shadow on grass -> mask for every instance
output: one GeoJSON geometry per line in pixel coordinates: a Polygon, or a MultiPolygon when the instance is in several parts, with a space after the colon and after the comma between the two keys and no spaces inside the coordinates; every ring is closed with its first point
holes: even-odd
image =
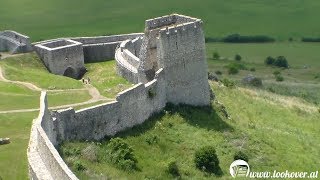
{"type": "MultiPolygon", "coordinates": [[[[154,115],[144,122],[143,124],[137,125],[132,128],[122,132],[120,132],[115,136],[117,137],[138,136],[148,131],[149,130],[154,128],[156,123],[161,120],[161,119],[167,112],[171,115],[178,114],[190,125],[209,130],[220,131],[220,132],[228,130],[233,130],[233,128],[223,120],[213,107],[209,106],[205,106],[201,107],[194,106],[181,104],[179,105],[175,105],[168,103],[164,109],[164,110],[154,115]]],[[[112,137],[107,137],[104,139],[109,139],[112,137]]]]}
{"type": "Polygon", "coordinates": [[[165,110],[169,111],[172,114],[176,113],[182,116],[190,125],[202,128],[209,130],[222,131],[228,130],[232,130],[233,128],[223,120],[214,108],[210,106],[197,106],[185,105],[181,104],[179,105],[167,104],[165,110]]]}

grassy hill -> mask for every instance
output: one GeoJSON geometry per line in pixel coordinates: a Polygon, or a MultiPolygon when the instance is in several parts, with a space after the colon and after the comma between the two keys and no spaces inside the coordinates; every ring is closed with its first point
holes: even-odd
{"type": "MultiPolygon", "coordinates": [[[[166,177],[173,178],[164,171],[170,161],[176,160],[183,178],[213,178],[194,168],[193,155],[196,149],[204,145],[212,145],[216,148],[224,178],[229,178],[228,169],[233,157],[233,153],[241,149],[249,155],[250,164],[255,171],[277,170],[304,171],[315,171],[320,166],[319,159],[320,140],[318,135],[319,127],[320,81],[319,44],[295,42],[302,37],[320,37],[318,18],[320,14],[320,2],[313,0],[227,0],[204,0],[200,1],[190,0],[143,0],[137,1],[119,0],[0,0],[0,31],[7,29],[15,30],[31,37],[33,41],[66,36],[89,36],[139,32],[143,32],[145,19],[173,13],[179,13],[201,18],[205,24],[206,37],[221,37],[234,33],[246,35],[267,35],[283,41],[293,38],[294,42],[279,42],[262,44],[243,44],[207,43],[207,58],[210,72],[221,71],[220,79],[227,78],[233,80],[241,87],[229,88],[216,84],[211,84],[218,100],[224,104],[232,119],[228,120],[224,117],[219,105],[215,103],[211,109],[204,109],[185,107],[176,107],[173,111],[161,114],[142,125],[118,135],[134,148],[141,171],[129,173],[120,170],[106,162],[93,163],[78,153],[93,143],[68,142],[62,146],[62,152],[72,150],[70,155],[63,154],[66,160],[73,169],[75,160],[79,160],[87,169],[86,171],[75,171],[80,178],[99,178],[101,172],[103,176],[137,179],[166,177]],[[263,62],[267,56],[279,56],[284,55],[288,60],[290,69],[283,69],[265,66],[263,62]],[[256,88],[242,86],[240,80],[250,73],[262,79],[264,87],[256,88]],[[234,62],[235,53],[243,57],[238,63],[248,68],[234,75],[229,75],[227,67],[234,62]],[[273,72],[279,71],[284,78],[284,82],[276,82],[273,72]],[[218,60],[212,60],[212,52],[218,52],[222,58],[218,60]],[[149,145],[148,141],[155,137],[159,138],[156,143],[149,145]],[[75,149],[77,154],[71,154],[75,149]]],[[[37,116],[37,112],[30,113],[0,114],[0,137],[8,137],[12,140],[11,144],[0,147],[0,179],[27,179],[27,165],[26,152],[32,120],[37,116]]],[[[74,89],[83,88],[81,82],[48,73],[37,56],[33,53],[1,60],[0,65],[4,71],[7,79],[30,82],[44,89],[74,89]]],[[[86,64],[89,71],[86,75],[92,79],[92,83],[105,97],[112,98],[118,92],[133,85],[115,74],[114,61],[86,64]]],[[[38,108],[39,93],[15,84],[0,82],[0,111],[27,108],[38,108]]],[[[50,106],[81,102],[91,98],[86,91],[73,91],[71,92],[51,92],[48,97],[50,106]]],[[[92,144],[99,149],[98,156],[102,156],[109,141],[92,144]]],[[[88,107],[87,104],[76,108],[88,107]]]]}
{"type": "Polygon", "coordinates": [[[209,71],[212,73],[219,71],[223,74],[218,76],[220,79],[227,78],[235,80],[240,84],[240,80],[250,74],[262,79],[264,89],[271,91],[275,93],[290,96],[297,96],[315,104],[320,104],[320,91],[318,90],[320,87],[320,66],[319,59],[320,55],[319,48],[319,44],[315,43],[282,42],[284,43],[265,43],[255,44],[257,43],[243,44],[215,43],[207,43],[207,52],[209,71]],[[290,68],[288,69],[284,69],[272,66],[266,66],[263,61],[269,56],[275,57],[280,56],[284,56],[287,58],[290,68]],[[235,63],[245,67],[247,70],[240,70],[238,74],[233,75],[229,75],[227,66],[235,63]],[[277,82],[273,73],[277,71],[284,77],[284,82],[277,82]],[[216,52],[221,56],[220,60],[213,60],[213,53],[216,52]],[[234,58],[237,53],[243,58],[240,62],[235,61],[234,58]],[[250,71],[253,67],[254,71],[250,71]]]}
{"type": "MultiPolygon", "coordinates": [[[[67,89],[84,88],[83,84],[80,81],[61,76],[54,75],[49,73],[39,59],[33,52],[13,57],[7,58],[0,61],[0,65],[5,74],[5,78],[10,80],[30,82],[44,89],[53,89],[58,91],[48,92],[48,101],[49,107],[82,102],[89,100],[91,97],[86,89],[68,91],[67,89]]],[[[27,159],[26,154],[30,133],[32,120],[37,117],[38,113],[37,111],[34,112],[10,113],[0,113],[0,138],[7,137],[11,138],[11,144],[0,146],[0,179],[27,179],[28,175],[27,168],[27,159]]],[[[123,78],[116,75],[115,65],[115,61],[109,61],[105,62],[86,64],[89,72],[85,75],[90,77],[93,85],[97,87],[100,92],[107,97],[114,98],[116,94],[122,90],[131,86],[131,84],[123,78]]],[[[39,104],[40,92],[31,90],[21,85],[0,81],[0,111],[23,109],[39,108],[39,104]]],[[[78,109],[107,102],[106,100],[75,107],[78,109]]]]}
{"type": "Polygon", "coordinates": [[[238,33],[250,35],[256,35],[258,34],[271,36],[279,39],[286,40],[290,37],[299,38],[303,36],[320,36],[318,19],[319,15],[320,2],[312,0],[270,0],[266,1],[256,0],[204,0],[200,1],[188,0],[164,0],[160,1],[152,0],[142,0],[136,1],[124,0],[120,1],[116,0],[95,0],[91,1],[83,0],[48,0],[44,1],[40,0],[2,0],[0,8],[0,30],[11,29],[27,34],[35,41],[57,37],[66,36],[85,36],[139,32],[143,31],[144,27],[144,20],[151,18],[168,14],[175,12],[201,18],[205,23],[206,36],[213,37],[219,37],[234,33],[238,33]]]}
{"type": "Polygon", "coordinates": [[[221,105],[213,102],[213,108],[194,108],[186,106],[182,106],[167,110],[141,125],[117,135],[122,138],[132,147],[137,158],[139,170],[131,172],[127,172],[119,169],[105,159],[108,140],[101,143],[76,142],[66,143],[62,146],[61,151],[68,164],[81,179],[105,178],[126,179],[170,179],[174,178],[167,172],[169,162],[176,161],[180,170],[182,179],[211,179],[215,177],[202,172],[195,168],[194,161],[194,152],[201,147],[208,145],[215,146],[223,173],[222,179],[232,178],[229,173],[229,167],[233,160],[234,153],[241,150],[248,154],[251,171],[271,171],[275,170],[282,171],[288,170],[293,171],[316,171],[320,164],[316,157],[319,157],[320,139],[318,135],[319,120],[320,116],[315,106],[307,104],[298,99],[279,96],[263,91],[256,91],[240,88],[229,88],[213,83],[212,87],[219,102],[223,103],[231,117],[231,120],[226,118],[221,111],[221,105]],[[81,165],[87,170],[77,169],[76,163],[81,165]]]}

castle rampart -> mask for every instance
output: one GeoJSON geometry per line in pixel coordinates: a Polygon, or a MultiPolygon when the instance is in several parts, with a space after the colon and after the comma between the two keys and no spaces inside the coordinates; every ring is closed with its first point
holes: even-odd
{"type": "Polygon", "coordinates": [[[131,34],[114,35],[108,36],[88,37],[83,37],[71,38],[72,40],[77,41],[83,44],[84,58],[85,63],[94,62],[104,61],[107,60],[114,59],[115,55],[115,50],[118,45],[123,41],[129,39],[133,39],[137,37],[139,37],[143,35],[143,33],[133,33],[131,34]]]}
{"type": "Polygon", "coordinates": [[[13,54],[20,53],[24,53],[28,52],[33,51],[33,49],[29,37],[13,31],[5,30],[7,31],[0,32],[0,52],[4,51],[8,51],[13,54]]]}
{"type": "Polygon", "coordinates": [[[71,108],[64,110],[53,111],[50,115],[47,104],[46,93],[42,91],[40,102],[40,113],[38,118],[33,122],[28,151],[29,173],[31,179],[77,179],[64,162],[55,148],[63,141],[78,140],[99,140],[107,136],[112,136],[119,132],[138,124],[142,123],[155,113],[161,111],[165,105],[164,96],[164,84],[162,69],[157,72],[157,78],[146,84],[139,83],[133,87],[118,94],[115,101],[100,105],[76,111],[71,108]],[[151,97],[149,91],[153,91],[153,95],[151,97]]]}
{"type": "MultiPolygon", "coordinates": [[[[148,119],[153,114],[162,110],[168,102],[176,104],[182,103],[192,105],[205,106],[210,104],[209,84],[207,78],[207,67],[205,53],[204,34],[201,20],[179,15],[170,15],[146,21],[146,31],[143,37],[137,36],[122,42],[115,50],[115,56],[118,74],[137,85],[118,94],[115,101],[87,108],[77,111],[71,108],[67,109],[49,112],[46,101],[46,93],[42,92],[40,106],[41,110],[38,119],[33,122],[32,129],[28,151],[29,173],[31,179],[77,179],[63,161],[55,148],[63,141],[82,140],[100,140],[106,136],[113,136],[117,133],[142,123],[148,119]]],[[[59,48],[55,46],[73,46],[67,43],[74,40],[67,40],[67,42],[53,41],[46,42],[48,47],[43,48],[52,49],[59,48]]],[[[82,47],[84,43],[91,43],[92,41],[88,39],[77,40],[82,47]]]]}
{"type": "Polygon", "coordinates": [[[60,39],[62,40],[57,40],[44,43],[35,45],[35,49],[40,58],[43,62],[49,71],[54,74],[68,76],[68,77],[77,78],[81,77],[86,71],[84,65],[83,48],[81,43],[68,39],[60,39]]]}

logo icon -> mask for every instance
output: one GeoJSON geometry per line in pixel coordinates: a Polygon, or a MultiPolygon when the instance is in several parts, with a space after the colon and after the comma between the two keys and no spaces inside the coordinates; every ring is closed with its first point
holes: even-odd
{"type": "Polygon", "coordinates": [[[230,166],[230,173],[232,177],[247,177],[249,175],[250,169],[249,165],[246,161],[242,160],[237,160],[233,162],[230,166]]]}

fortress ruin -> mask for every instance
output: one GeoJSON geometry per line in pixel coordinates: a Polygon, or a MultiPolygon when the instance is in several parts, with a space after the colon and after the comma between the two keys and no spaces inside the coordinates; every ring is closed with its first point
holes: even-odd
{"type": "Polygon", "coordinates": [[[136,84],[135,86],[119,93],[114,101],[76,111],[72,108],[54,111],[48,111],[46,92],[42,92],[40,100],[40,112],[38,118],[33,121],[29,145],[27,153],[30,179],[78,179],[68,167],[60,156],[56,148],[62,141],[81,140],[100,140],[106,136],[113,136],[117,133],[142,123],[153,114],[162,110],[167,103],[180,104],[186,104],[198,106],[205,106],[210,105],[210,91],[208,82],[204,35],[201,20],[183,15],[174,14],[153,19],[145,20],[145,32],[125,35],[109,36],[87,38],[63,38],[37,43],[35,49],[48,68],[54,73],[63,74],[68,66],[74,69],[72,74],[76,76],[79,69],[83,67],[84,62],[100,61],[108,58],[115,58],[119,75],[136,84]]]}
{"type": "Polygon", "coordinates": [[[0,52],[7,51],[11,53],[11,54],[24,53],[28,52],[33,51],[33,49],[31,45],[31,42],[29,37],[13,31],[5,30],[7,31],[0,32],[0,52]]]}

